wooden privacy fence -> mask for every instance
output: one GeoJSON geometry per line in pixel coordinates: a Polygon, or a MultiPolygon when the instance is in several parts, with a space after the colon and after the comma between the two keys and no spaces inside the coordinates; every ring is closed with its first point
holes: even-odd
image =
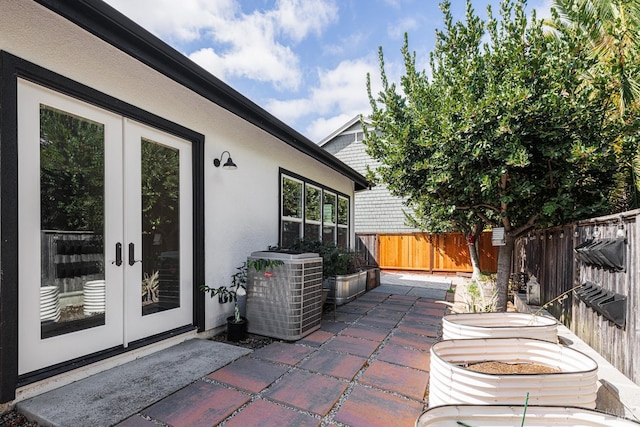
{"type": "MultiPolygon", "coordinates": [[[[358,234],[356,249],[365,256],[365,261],[370,265],[376,265],[383,269],[412,270],[420,271],[453,273],[460,272],[472,272],[466,237],[461,233],[428,234],[424,233],[414,233],[412,234],[358,234]]],[[[491,232],[483,232],[478,242],[478,248],[481,271],[488,273],[495,273],[497,268],[497,260],[498,248],[491,245],[491,232]]]]}
{"type": "Polygon", "coordinates": [[[542,304],[548,302],[574,287],[587,283],[595,291],[587,294],[578,294],[583,288],[570,292],[564,301],[554,303],[548,307],[548,311],[561,321],[578,336],[636,384],[640,384],[640,363],[633,360],[640,352],[640,317],[637,312],[640,305],[640,209],[617,215],[591,219],[565,226],[533,231],[516,241],[512,272],[536,276],[540,286],[542,304]],[[596,243],[603,240],[618,243],[623,255],[622,269],[604,265],[600,262],[586,259],[581,250],[587,248],[597,249],[596,243]]]}

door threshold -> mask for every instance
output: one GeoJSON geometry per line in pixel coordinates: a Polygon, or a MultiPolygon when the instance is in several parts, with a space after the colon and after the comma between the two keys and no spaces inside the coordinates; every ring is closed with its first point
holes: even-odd
{"type": "Polygon", "coordinates": [[[19,386],[16,390],[16,397],[12,404],[58,388],[121,365],[176,345],[180,343],[191,339],[198,338],[197,328],[191,328],[184,332],[172,335],[165,339],[154,341],[147,345],[135,346],[138,348],[122,349],[118,354],[77,368],[66,370],[63,372],[19,386]]]}

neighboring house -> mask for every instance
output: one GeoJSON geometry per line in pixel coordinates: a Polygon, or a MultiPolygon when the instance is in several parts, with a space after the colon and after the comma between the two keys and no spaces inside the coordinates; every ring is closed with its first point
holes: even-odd
{"type": "MultiPolygon", "coordinates": [[[[355,214],[354,225],[357,236],[356,243],[357,250],[364,254],[367,262],[386,269],[418,270],[434,272],[472,272],[466,238],[460,233],[447,233],[436,235],[430,235],[407,225],[406,215],[414,212],[405,205],[403,198],[392,195],[384,183],[379,183],[369,191],[362,192],[355,194],[355,214]]],[[[364,136],[360,117],[355,117],[318,144],[326,150],[360,173],[366,176],[368,168],[374,170],[381,165],[366,153],[366,147],[363,142],[364,136]]],[[[480,262],[482,270],[492,272],[496,270],[497,250],[492,246],[489,233],[483,233],[479,242],[480,262]]]]}
{"type": "Polygon", "coordinates": [[[0,403],[24,397],[40,382],[56,375],[57,385],[101,368],[78,368],[97,362],[121,363],[138,352],[154,351],[183,340],[217,333],[232,308],[202,294],[200,284],[224,285],[251,252],[309,234],[346,246],[354,245],[354,194],[370,186],[365,178],[109,6],[97,0],[4,0],[0,4],[0,210],[0,403]],[[316,199],[304,200],[301,193],[305,185],[312,189],[316,199]],[[317,216],[305,222],[304,209],[319,211],[317,216]],[[73,376],[58,375],[76,368],[73,376]],[[238,170],[225,170],[234,162],[238,170]]]}
{"type": "MultiPolygon", "coordinates": [[[[401,197],[393,196],[384,183],[377,183],[371,190],[359,193],[355,197],[355,217],[354,222],[355,232],[359,234],[394,234],[419,232],[420,230],[407,225],[405,212],[411,214],[412,210],[405,205],[401,197]]],[[[318,144],[324,149],[338,158],[361,174],[366,176],[368,167],[374,170],[381,164],[367,154],[363,139],[364,135],[359,117],[355,117],[323,140],[318,144]]]]}

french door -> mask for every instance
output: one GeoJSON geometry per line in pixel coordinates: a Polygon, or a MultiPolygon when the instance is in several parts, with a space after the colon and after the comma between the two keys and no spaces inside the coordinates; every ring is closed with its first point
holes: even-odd
{"type": "Polygon", "coordinates": [[[191,143],[166,133],[19,78],[18,93],[19,336],[19,374],[27,373],[108,349],[126,346],[131,342],[193,323],[192,182],[191,143]]]}

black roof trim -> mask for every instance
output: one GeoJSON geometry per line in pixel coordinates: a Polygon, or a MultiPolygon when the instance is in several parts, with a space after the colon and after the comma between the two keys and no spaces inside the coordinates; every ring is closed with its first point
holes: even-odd
{"type": "Polygon", "coordinates": [[[320,147],[303,135],[284,123],[183,55],[127,17],[100,0],[33,0],[43,6],[74,23],[87,31],[171,79],[215,103],[227,110],[354,181],[356,190],[367,189],[370,185],[366,178],[320,147]]]}

